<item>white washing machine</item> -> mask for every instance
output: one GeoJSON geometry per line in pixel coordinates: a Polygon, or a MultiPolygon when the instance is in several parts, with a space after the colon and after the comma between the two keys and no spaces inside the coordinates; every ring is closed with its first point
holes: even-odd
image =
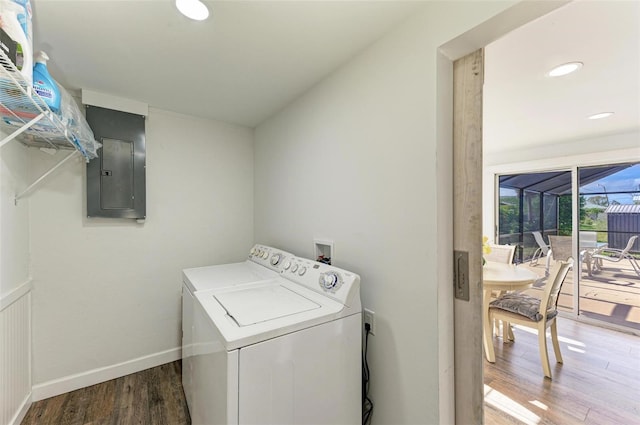
{"type": "Polygon", "coordinates": [[[193,388],[193,407],[190,411],[193,425],[244,424],[357,424],[361,422],[361,340],[362,318],[358,275],[335,267],[296,257],[284,262],[281,277],[270,280],[197,292],[194,309],[193,388]]]}
{"type": "Polygon", "coordinates": [[[182,379],[185,395],[190,410],[193,404],[193,373],[192,362],[194,298],[194,294],[198,291],[262,281],[280,276],[283,265],[286,259],[291,259],[293,255],[279,249],[262,245],[255,245],[250,251],[248,259],[243,262],[192,268],[183,270],[182,307],[182,379]]]}

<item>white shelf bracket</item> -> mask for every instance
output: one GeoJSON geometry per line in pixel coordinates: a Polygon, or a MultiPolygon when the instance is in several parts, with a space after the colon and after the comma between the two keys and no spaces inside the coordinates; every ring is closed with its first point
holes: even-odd
{"type": "Polygon", "coordinates": [[[17,130],[15,131],[0,142],[0,147],[4,146],[4,145],[12,140],[27,130],[33,125],[42,119],[45,115],[44,113],[40,113],[40,114],[27,123],[25,124],[17,130]]]}
{"type": "Polygon", "coordinates": [[[75,150],[68,155],[52,168],[40,177],[24,190],[15,197],[14,203],[17,205],[17,201],[23,197],[48,176],[77,154],[80,152],[75,150]]]}

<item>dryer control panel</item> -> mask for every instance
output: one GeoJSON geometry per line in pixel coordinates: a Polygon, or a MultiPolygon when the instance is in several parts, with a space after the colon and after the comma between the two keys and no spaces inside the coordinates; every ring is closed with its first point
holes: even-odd
{"type": "Polygon", "coordinates": [[[256,244],[249,252],[249,260],[275,271],[281,272],[286,259],[291,259],[293,255],[284,251],[268,246],[256,244]]]}
{"type": "Polygon", "coordinates": [[[350,305],[353,297],[359,294],[359,288],[360,278],[357,274],[332,266],[307,259],[298,257],[291,257],[284,260],[282,268],[282,276],[288,279],[315,291],[321,293],[346,305],[350,305]]]}

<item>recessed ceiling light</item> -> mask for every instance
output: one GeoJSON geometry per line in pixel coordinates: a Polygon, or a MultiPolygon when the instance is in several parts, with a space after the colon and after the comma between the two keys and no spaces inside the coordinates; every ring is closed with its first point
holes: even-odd
{"type": "Polygon", "coordinates": [[[611,116],[615,113],[613,112],[601,112],[603,113],[599,113],[589,116],[588,119],[594,120],[606,118],[611,116]]]}
{"type": "Polygon", "coordinates": [[[198,0],[176,0],[175,2],[178,9],[182,14],[191,19],[200,21],[206,19],[209,15],[209,11],[205,4],[198,0]]]}
{"type": "Polygon", "coordinates": [[[548,76],[553,77],[557,77],[566,75],[576,71],[583,67],[583,62],[570,62],[557,66],[547,73],[548,76]]]}

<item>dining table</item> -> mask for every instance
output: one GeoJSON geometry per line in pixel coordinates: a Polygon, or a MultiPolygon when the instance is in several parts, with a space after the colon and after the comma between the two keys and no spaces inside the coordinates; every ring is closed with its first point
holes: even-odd
{"type": "Polygon", "coordinates": [[[489,316],[489,305],[492,299],[492,291],[498,291],[501,293],[508,291],[514,291],[527,289],[531,287],[535,282],[541,278],[538,274],[524,267],[511,264],[487,261],[482,269],[483,295],[483,342],[486,359],[491,363],[495,363],[495,354],[492,339],[493,334],[492,329],[492,325],[489,316]]]}

